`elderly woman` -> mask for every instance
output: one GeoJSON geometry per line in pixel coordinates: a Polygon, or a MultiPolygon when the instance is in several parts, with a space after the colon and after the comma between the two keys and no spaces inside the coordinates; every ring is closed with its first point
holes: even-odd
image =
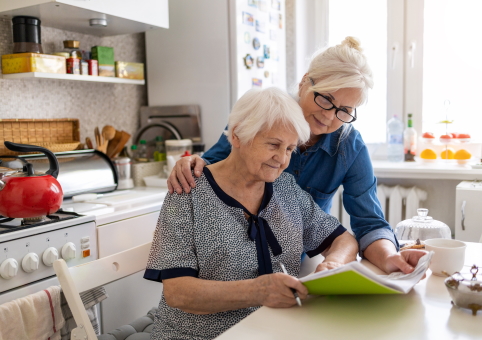
{"type": "MultiPolygon", "coordinates": [[[[352,37],[347,37],[341,44],[327,48],[313,58],[307,71],[299,83],[298,92],[298,103],[311,130],[311,134],[307,143],[300,146],[285,171],[293,175],[300,187],[310,194],[314,200],[325,212],[329,213],[332,203],[332,199],[339,186],[343,185],[343,204],[350,217],[351,227],[359,244],[360,255],[388,273],[399,270],[410,274],[424,252],[408,251],[398,252],[399,245],[391,227],[385,219],[376,194],[376,181],[367,148],[359,132],[352,127],[351,123],[358,119],[357,108],[367,100],[368,90],[373,87],[372,73],[358,41],[352,37]]],[[[230,151],[230,146],[224,135],[216,144],[204,154],[204,159],[194,156],[184,158],[177,163],[168,180],[170,192],[188,192],[195,184],[191,170],[194,166],[194,175],[199,177],[205,164],[213,164],[227,157],[230,151]]],[[[363,112],[359,119],[370,119],[369,112],[363,112]]],[[[327,264],[331,268],[335,263],[327,264]]]]}
{"type": "Polygon", "coordinates": [[[229,118],[229,129],[226,134],[233,149],[227,158],[203,169],[203,173],[196,181],[196,187],[188,194],[168,194],[163,205],[144,278],[163,282],[164,288],[151,339],[212,339],[254,311],[260,306],[289,307],[296,303],[292,290],[296,290],[302,300],[307,296],[307,289],[295,278],[299,273],[302,252],[312,256],[323,253],[326,262],[345,263],[355,260],[358,249],[356,241],[335,218],[323,212],[307,192],[300,188],[292,175],[284,172],[297,146],[309,140],[310,130],[299,106],[290,96],[275,87],[262,90],[250,90],[236,103],[229,118]],[[289,276],[282,273],[281,263],[286,266],[289,276]]]}

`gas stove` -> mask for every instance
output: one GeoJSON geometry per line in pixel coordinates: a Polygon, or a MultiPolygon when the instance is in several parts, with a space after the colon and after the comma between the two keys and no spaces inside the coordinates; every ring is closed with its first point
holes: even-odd
{"type": "Polygon", "coordinates": [[[59,211],[35,223],[27,224],[21,219],[0,219],[0,304],[32,293],[31,287],[35,287],[36,291],[44,289],[53,284],[58,284],[53,267],[53,262],[60,258],[64,259],[69,267],[79,265],[97,259],[97,242],[95,220],[95,216],[85,216],[70,212],[59,211]]]}
{"type": "Polygon", "coordinates": [[[66,220],[77,218],[82,216],[78,214],[73,212],[65,212],[60,210],[53,214],[36,218],[26,218],[22,219],[18,218],[17,219],[11,218],[0,218],[0,234],[4,234],[30,228],[34,228],[40,226],[66,220]]]}

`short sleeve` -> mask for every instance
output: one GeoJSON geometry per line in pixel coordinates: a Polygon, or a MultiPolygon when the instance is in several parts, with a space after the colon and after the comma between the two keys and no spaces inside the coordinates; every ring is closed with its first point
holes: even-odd
{"type": "Polygon", "coordinates": [[[303,225],[303,242],[304,250],[310,258],[311,257],[316,256],[328,248],[337,237],[345,232],[346,230],[335,217],[325,213],[316,203],[313,199],[310,194],[303,190],[296,182],[293,176],[285,174],[290,177],[290,185],[295,193],[298,202],[302,217],[303,225]]]}
{"type": "Polygon", "coordinates": [[[193,207],[191,194],[170,194],[168,193],[163,203],[154,236],[144,277],[146,279],[161,282],[165,279],[186,276],[197,277],[199,268],[195,248],[193,233],[194,222],[193,213],[193,207]]]}

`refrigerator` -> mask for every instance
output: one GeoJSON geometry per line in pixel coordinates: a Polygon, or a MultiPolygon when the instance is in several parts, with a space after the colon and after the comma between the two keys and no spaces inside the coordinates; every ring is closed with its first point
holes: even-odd
{"type": "Polygon", "coordinates": [[[236,100],[248,90],[254,87],[264,88],[274,86],[286,90],[286,51],[285,0],[170,0],[169,5],[169,29],[150,30],[146,34],[146,45],[148,106],[199,105],[201,110],[201,137],[207,149],[216,143],[227,123],[229,113],[236,100]]]}

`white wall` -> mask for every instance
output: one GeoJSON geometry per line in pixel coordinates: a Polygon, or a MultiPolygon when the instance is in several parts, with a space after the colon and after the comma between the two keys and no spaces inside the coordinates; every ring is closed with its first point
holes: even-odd
{"type": "Polygon", "coordinates": [[[199,104],[201,109],[202,138],[207,150],[216,142],[226,125],[231,106],[230,105],[231,85],[230,81],[229,46],[228,2],[224,0],[196,1],[183,0],[169,1],[169,14],[170,26],[168,30],[160,29],[146,33],[146,48],[148,83],[148,106],[199,104]]]}

